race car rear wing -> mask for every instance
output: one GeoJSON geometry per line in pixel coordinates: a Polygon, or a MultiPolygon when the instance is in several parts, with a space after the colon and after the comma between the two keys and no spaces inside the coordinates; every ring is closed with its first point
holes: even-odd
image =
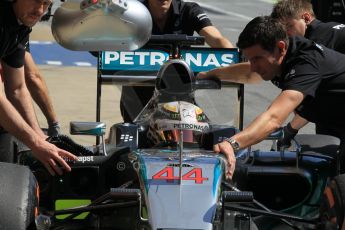
{"type": "MultiPolygon", "coordinates": [[[[105,51],[100,54],[98,69],[100,71],[101,83],[104,84],[132,85],[154,85],[154,81],[160,68],[169,57],[169,53],[165,51],[156,49],[144,49],[146,48],[135,51],[105,51]]],[[[182,56],[181,58],[187,62],[195,74],[199,72],[208,71],[215,68],[229,65],[240,62],[240,56],[237,49],[219,49],[199,47],[197,48],[182,48],[181,52],[182,56]]],[[[226,85],[233,85],[232,83],[226,82],[222,83],[226,85]]]]}
{"type": "MultiPolygon", "coordinates": [[[[97,102],[96,121],[100,122],[101,98],[102,85],[107,84],[141,86],[154,86],[157,74],[164,62],[169,59],[169,53],[163,49],[154,49],[145,48],[134,51],[107,51],[101,52],[98,58],[97,85],[97,102]]],[[[191,68],[195,75],[200,72],[204,71],[208,71],[214,68],[230,65],[235,63],[239,63],[241,59],[239,51],[235,48],[231,49],[219,48],[193,47],[181,47],[181,57],[191,68]]],[[[237,89],[237,98],[238,118],[236,126],[241,130],[243,127],[243,114],[244,92],[244,88],[243,84],[222,81],[222,87],[232,88],[237,89]]]]}

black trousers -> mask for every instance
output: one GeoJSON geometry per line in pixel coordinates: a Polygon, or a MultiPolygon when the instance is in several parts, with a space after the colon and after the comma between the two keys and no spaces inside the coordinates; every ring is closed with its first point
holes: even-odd
{"type": "Polygon", "coordinates": [[[327,135],[334,136],[340,139],[339,153],[340,167],[341,173],[345,173],[345,126],[338,126],[326,124],[322,124],[318,123],[314,125],[316,125],[316,134],[322,134],[327,135]]]}

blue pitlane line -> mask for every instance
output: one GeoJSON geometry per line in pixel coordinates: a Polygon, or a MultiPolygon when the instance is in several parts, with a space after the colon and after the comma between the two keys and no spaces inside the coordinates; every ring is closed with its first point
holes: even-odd
{"type": "Polygon", "coordinates": [[[66,66],[80,66],[87,67],[89,66],[96,67],[97,62],[97,58],[93,56],[88,52],[84,51],[74,51],[68,50],[64,48],[55,42],[44,42],[30,41],[30,51],[36,63],[36,64],[43,65],[66,66]]]}

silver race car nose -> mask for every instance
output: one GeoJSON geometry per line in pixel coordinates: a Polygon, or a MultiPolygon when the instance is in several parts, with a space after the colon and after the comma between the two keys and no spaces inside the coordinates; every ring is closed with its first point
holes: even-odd
{"type": "Polygon", "coordinates": [[[143,4],[136,0],[69,0],[61,5],[55,12],[51,27],[53,36],[58,43],[64,47],[71,50],[86,51],[121,50],[135,50],[143,46],[149,39],[151,35],[152,25],[152,21],[150,13],[143,4]]]}

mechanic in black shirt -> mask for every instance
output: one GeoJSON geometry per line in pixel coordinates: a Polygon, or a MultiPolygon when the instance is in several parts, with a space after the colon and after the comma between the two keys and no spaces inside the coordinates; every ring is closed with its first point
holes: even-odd
{"type": "MultiPolygon", "coordinates": [[[[48,126],[47,132],[49,136],[55,136],[60,134],[60,125],[57,116],[53,107],[52,101],[49,96],[48,89],[46,83],[35,62],[30,52],[30,45],[31,44],[27,43],[26,48],[24,63],[25,81],[31,96],[36,103],[39,107],[46,118],[48,126]]],[[[41,21],[47,21],[50,19],[52,4],[48,8],[47,12],[41,17],[41,21]]],[[[1,64],[0,62],[0,79],[1,77],[1,64]]]]}
{"type": "MultiPolygon", "coordinates": [[[[285,25],[289,36],[302,36],[325,46],[329,48],[345,54],[345,25],[337,22],[329,22],[325,23],[316,19],[310,0],[279,0],[274,6],[271,15],[285,25]]],[[[309,122],[298,115],[296,115],[293,119],[284,129],[285,138],[280,142],[285,146],[289,146],[293,137],[297,134],[298,130],[309,122]]],[[[325,134],[335,136],[341,139],[343,144],[345,143],[345,133],[336,126],[333,127],[329,125],[325,126],[316,122],[316,133],[321,134],[325,134]]]]}
{"type": "Polygon", "coordinates": [[[322,22],[316,18],[310,0],[279,0],[273,7],[272,12],[270,16],[278,20],[286,26],[286,29],[289,36],[303,36],[306,38],[342,53],[345,53],[345,25],[337,22],[322,22]]]}
{"type": "MultiPolygon", "coordinates": [[[[181,0],[169,0],[165,1],[157,0],[144,0],[143,3],[149,10],[151,14],[153,22],[152,35],[173,34],[182,34],[191,35],[195,32],[205,37],[207,44],[215,48],[234,48],[230,41],[223,37],[216,27],[213,26],[210,20],[202,8],[197,3],[191,2],[184,2],[181,0]]],[[[122,88],[122,92],[120,104],[122,116],[123,116],[124,122],[132,122],[151,98],[153,95],[154,87],[143,87],[135,86],[137,87],[124,86],[122,88]]]]}
{"type": "Polygon", "coordinates": [[[276,20],[268,16],[257,17],[250,21],[241,33],[237,44],[249,62],[215,69],[199,75],[198,77],[209,76],[217,76],[223,80],[235,81],[244,83],[256,81],[259,79],[249,79],[260,75],[263,80],[270,81],[283,90],[274,100],[265,112],[260,115],[243,130],[232,137],[215,146],[215,151],[224,153],[227,157],[230,165],[234,165],[233,159],[234,151],[253,145],[263,140],[280,126],[288,117],[290,113],[294,111],[302,117],[312,122],[328,125],[338,126],[344,133],[345,127],[345,55],[302,37],[288,37],[284,26],[276,20]],[[259,74],[251,74],[255,72],[259,74]]]}
{"type": "Polygon", "coordinates": [[[75,161],[76,157],[68,152],[58,148],[46,141],[46,137],[40,128],[36,119],[29,93],[25,84],[24,73],[24,61],[25,47],[28,41],[28,36],[31,31],[31,27],[36,24],[52,2],[51,0],[27,0],[5,1],[0,1],[0,55],[3,72],[3,79],[5,86],[6,94],[0,93],[0,125],[7,131],[16,137],[31,149],[35,157],[42,162],[42,163],[52,175],[58,174],[62,174],[63,170],[70,171],[71,169],[63,158],[75,161]]]}

